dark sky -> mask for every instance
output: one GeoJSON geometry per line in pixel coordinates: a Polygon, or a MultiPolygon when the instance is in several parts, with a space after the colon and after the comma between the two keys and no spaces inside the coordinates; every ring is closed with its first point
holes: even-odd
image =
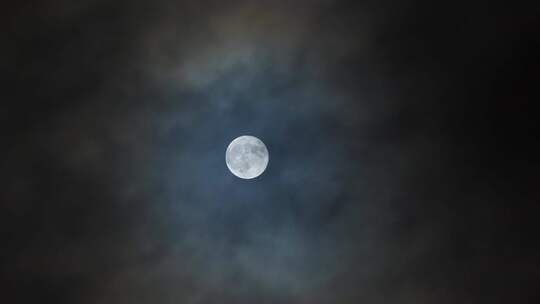
{"type": "Polygon", "coordinates": [[[517,4],[498,6],[490,2],[289,0],[285,1],[158,1],[53,0],[2,4],[0,63],[2,75],[0,130],[2,149],[0,160],[0,303],[108,304],[202,304],[285,303],[302,304],[415,303],[538,303],[540,299],[539,205],[538,116],[532,111],[539,98],[539,11],[517,4]],[[229,141],[244,133],[262,138],[271,153],[268,171],[255,180],[239,180],[228,171],[223,157],[229,141]]]}

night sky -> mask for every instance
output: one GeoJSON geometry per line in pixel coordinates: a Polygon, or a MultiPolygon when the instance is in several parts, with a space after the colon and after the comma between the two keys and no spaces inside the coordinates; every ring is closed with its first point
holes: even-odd
{"type": "Polygon", "coordinates": [[[157,1],[53,0],[4,3],[0,11],[2,89],[0,95],[0,303],[108,304],[256,304],[277,303],[307,304],[540,303],[540,210],[539,120],[532,107],[539,99],[540,11],[511,1],[505,5],[471,1],[343,1],[321,0],[257,1],[157,1]],[[261,138],[271,155],[268,169],[257,179],[242,180],[229,173],[225,163],[225,150],[230,141],[244,133],[261,138]]]}

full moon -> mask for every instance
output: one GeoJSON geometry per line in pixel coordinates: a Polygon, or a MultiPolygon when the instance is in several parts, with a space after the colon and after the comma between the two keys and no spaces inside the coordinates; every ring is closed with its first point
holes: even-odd
{"type": "Polygon", "coordinates": [[[269,153],[264,143],[259,139],[253,136],[244,135],[237,138],[232,141],[227,148],[225,158],[228,169],[236,176],[243,179],[252,179],[257,177],[265,171],[269,161],[269,153]]]}

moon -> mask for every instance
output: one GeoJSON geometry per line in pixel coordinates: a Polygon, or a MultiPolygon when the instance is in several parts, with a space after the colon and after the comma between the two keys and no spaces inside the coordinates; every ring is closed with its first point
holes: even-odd
{"type": "Polygon", "coordinates": [[[243,179],[252,179],[257,177],[265,171],[269,161],[269,154],[265,145],[261,140],[253,136],[245,135],[236,138],[227,146],[225,158],[228,169],[236,176],[243,179]]]}

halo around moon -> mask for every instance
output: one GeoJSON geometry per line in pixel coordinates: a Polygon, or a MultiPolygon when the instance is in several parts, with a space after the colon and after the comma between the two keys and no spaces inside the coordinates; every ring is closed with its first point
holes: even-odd
{"type": "Polygon", "coordinates": [[[265,171],[269,161],[269,153],[264,143],[259,139],[253,136],[245,135],[233,140],[227,147],[225,158],[228,169],[236,176],[243,179],[252,179],[257,177],[265,171]]]}

